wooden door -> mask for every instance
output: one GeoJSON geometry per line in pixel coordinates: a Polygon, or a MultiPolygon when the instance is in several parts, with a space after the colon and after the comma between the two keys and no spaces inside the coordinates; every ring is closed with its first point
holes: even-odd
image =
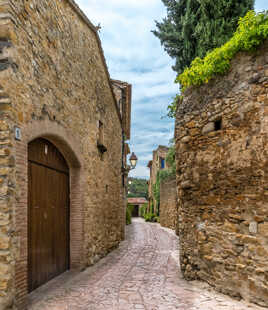
{"type": "Polygon", "coordinates": [[[28,153],[28,253],[28,287],[30,292],[60,274],[69,269],[69,168],[64,158],[54,145],[45,139],[37,139],[29,144],[28,153]]]}
{"type": "Polygon", "coordinates": [[[133,206],[132,217],[139,217],[139,205],[135,205],[133,206]]]}

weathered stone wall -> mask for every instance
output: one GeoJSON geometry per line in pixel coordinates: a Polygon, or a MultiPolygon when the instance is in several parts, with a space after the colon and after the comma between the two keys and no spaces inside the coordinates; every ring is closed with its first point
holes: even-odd
{"type": "Polygon", "coordinates": [[[101,50],[100,42],[94,28],[76,8],[71,0],[57,0],[53,1],[39,0],[20,1],[6,0],[0,7],[0,50],[1,54],[0,71],[0,309],[26,307],[27,283],[27,144],[33,137],[44,136],[52,141],[66,157],[71,170],[71,242],[73,246],[71,256],[78,257],[72,265],[82,268],[95,262],[118,244],[123,237],[125,224],[121,170],[122,158],[122,131],[120,119],[104,59],[101,50]],[[99,120],[104,124],[104,143],[108,151],[102,156],[96,146],[99,133],[99,120]],[[22,141],[14,141],[14,126],[21,128],[22,141]],[[79,230],[84,234],[80,238],[72,238],[79,230]],[[72,221],[72,214],[78,214],[72,221]]]}
{"type": "Polygon", "coordinates": [[[184,100],[178,107],[176,123],[176,143],[177,177],[179,201],[179,228],[182,271],[187,279],[203,279],[224,293],[243,298],[264,306],[268,307],[268,187],[268,52],[268,41],[253,54],[240,53],[233,61],[230,72],[200,87],[188,89],[184,95],[184,100]]]}
{"type": "Polygon", "coordinates": [[[160,187],[160,222],[161,226],[169,228],[175,230],[177,225],[177,220],[178,222],[177,216],[178,212],[177,207],[177,193],[176,178],[174,177],[169,177],[161,182],[160,187]]]}

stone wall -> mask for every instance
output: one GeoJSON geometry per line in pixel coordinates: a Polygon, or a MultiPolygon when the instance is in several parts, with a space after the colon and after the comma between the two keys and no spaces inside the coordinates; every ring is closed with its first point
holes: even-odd
{"type": "Polygon", "coordinates": [[[64,155],[70,167],[71,207],[71,268],[82,268],[94,263],[116,246],[123,240],[125,223],[121,169],[122,161],[122,130],[120,116],[115,100],[97,32],[93,26],[71,0],[57,0],[53,1],[39,0],[19,1],[7,0],[0,4],[0,51],[1,55],[0,70],[0,309],[25,309],[27,302],[27,146],[32,139],[42,136],[54,143],[64,155]],[[97,147],[100,120],[104,127],[103,143],[108,150],[103,156],[97,147]],[[21,129],[21,140],[15,140],[14,130],[15,126],[21,129]]]}
{"type": "Polygon", "coordinates": [[[176,150],[177,170],[180,248],[182,272],[187,279],[203,279],[220,291],[235,297],[247,299],[262,306],[268,306],[268,167],[268,43],[267,41],[253,54],[240,53],[232,62],[231,70],[226,75],[218,77],[203,86],[189,89],[185,92],[183,101],[178,106],[176,125],[176,150]]]}
{"type": "Polygon", "coordinates": [[[169,228],[175,230],[176,228],[178,219],[177,218],[177,193],[176,178],[174,177],[169,177],[161,182],[160,187],[160,222],[161,226],[169,228]]]}

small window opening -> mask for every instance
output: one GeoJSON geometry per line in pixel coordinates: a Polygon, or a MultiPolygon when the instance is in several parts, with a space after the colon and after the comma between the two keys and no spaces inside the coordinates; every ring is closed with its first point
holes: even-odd
{"type": "Polygon", "coordinates": [[[214,122],[214,127],[215,131],[218,131],[222,129],[222,119],[221,118],[215,121],[214,122]]]}
{"type": "Polygon", "coordinates": [[[107,153],[107,149],[104,144],[104,127],[102,122],[100,120],[99,123],[99,129],[97,142],[97,146],[99,150],[101,156],[101,160],[105,159],[103,157],[103,155],[106,151],[107,153]]]}
{"type": "Polygon", "coordinates": [[[103,142],[104,138],[104,135],[103,124],[100,120],[99,123],[99,135],[98,140],[99,144],[103,144],[104,140],[103,142]]]}

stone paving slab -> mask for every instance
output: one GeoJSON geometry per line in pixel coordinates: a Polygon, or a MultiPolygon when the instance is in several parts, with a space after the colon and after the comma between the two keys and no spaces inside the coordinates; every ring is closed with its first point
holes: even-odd
{"type": "Polygon", "coordinates": [[[68,272],[48,283],[35,291],[29,296],[30,304],[28,309],[33,310],[176,310],[256,310],[265,309],[255,305],[237,301],[216,292],[206,284],[197,281],[188,282],[183,279],[178,264],[178,238],[173,231],[161,228],[159,224],[149,224],[140,219],[135,219],[127,229],[127,239],[114,251],[95,265],[80,273],[74,272],[68,272]]]}

